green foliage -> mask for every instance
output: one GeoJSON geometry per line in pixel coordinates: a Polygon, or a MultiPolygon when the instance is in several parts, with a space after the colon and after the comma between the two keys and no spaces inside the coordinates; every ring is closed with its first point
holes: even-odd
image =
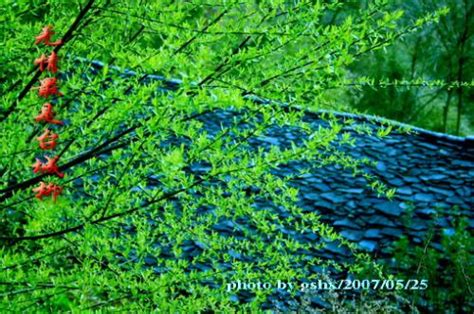
{"type": "MultiPolygon", "coordinates": [[[[471,1],[457,0],[432,1],[428,0],[411,0],[409,1],[393,1],[392,5],[394,9],[404,8],[405,13],[401,20],[413,20],[425,12],[440,11],[439,23],[428,24],[420,31],[410,33],[389,47],[364,56],[351,66],[352,80],[343,85],[346,89],[349,101],[359,110],[438,131],[461,135],[472,135],[474,124],[473,97],[474,67],[472,49],[474,49],[474,21],[473,17],[474,6],[471,1]]],[[[414,23],[422,22],[421,18],[414,23]]]]}
{"type": "Polygon", "coordinates": [[[420,278],[427,279],[431,288],[426,290],[426,295],[422,295],[412,291],[407,296],[416,303],[425,298],[429,309],[436,311],[447,311],[462,312],[470,310],[466,307],[474,301],[473,284],[471,279],[474,274],[474,266],[472,259],[474,240],[468,228],[467,219],[461,217],[454,220],[454,230],[451,234],[449,229],[443,231],[433,227],[427,235],[425,242],[422,246],[411,245],[408,237],[404,236],[393,245],[395,268],[401,278],[420,278]],[[441,247],[436,247],[431,245],[436,236],[441,238],[441,247]]]}
{"type": "MultiPolygon", "coordinates": [[[[0,197],[1,201],[0,256],[1,308],[6,311],[27,312],[33,309],[48,312],[101,310],[183,312],[216,311],[231,312],[238,306],[229,296],[224,285],[233,280],[260,281],[311,279],[309,265],[330,266],[357,274],[370,269],[375,276],[383,276],[383,268],[319,219],[318,214],[305,212],[294,203],[299,192],[289,183],[309,170],[281,179],[270,172],[294,160],[322,166],[337,164],[352,170],[355,176],[364,176],[379,196],[393,196],[393,190],[362,171],[361,167],[372,164],[367,160],[355,160],[339,151],[336,144],[354,145],[343,131],[343,124],[327,114],[328,127],[313,130],[292,106],[298,104],[313,109],[343,108],[340,95],[324,87],[343,83],[349,74],[347,66],[363,55],[387,47],[398,39],[438,20],[446,10],[433,11],[403,23],[401,11],[388,11],[386,1],[375,1],[366,7],[356,8],[344,1],[131,1],[5,1],[0,9],[1,32],[0,75],[0,197]],[[56,100],[58,116],[69,121],[60,131],[61,164],[66,174],[65,180],[43,178],[65,187],[59,202],[34,200],[31,189],[40,179],[31,173],[31,163],[40,153],[34,139],[41,129],[32,121],[42,104],[35,92],[29,91],[28,81],[37,85],[32,61],[46,48],[32,45],[34,37],[46,24],[53,24],[59,36],[72,32],[59,52],[60,70],[68,79],[61,81],[60,90],[66,95],[56,100]],[[319,250],[325,243],[302,243],[278,231],[280,227],[299,232],[312,231],[327,242],[337,240],[354,254],[354,264],[319,259],[305,260],[299,250],[319,250]],[[248,140],[263,135],[270,125],[290,125],[304,132],[304,144],[285,149],[249,150],[248,140]],[[197,119],[205,113],[232,109],[239,114],[231,121],[222,121],[222,127],[214,137],[206,133],[197,119]],[[225,237],[211,229],[222,219],[249,221],[239,235],[225,237]],[[182,80],[180,88],[171,94],[156,92],[164,84],[158,81],[142,84],[149,73],[182,80]],[[269,209],[257,210],[252,205],[259,198],[288,211],[288,218],[282,218],[269,209]],[[76,57],[102,60],[106,65],[100,74],[90,75],[88,62],[77,63],[76,57]],[[182,257],[189,240],[200,246],[200,253],[192,258],[182,257]],[[208,165],[203,174],[191,174],[188,169],[199,162],[208,165]],[[134,70],[137,74],[129,78],[120,76],[113,66],[134,70]],[[352,8],[344,19],[331,19],[334,14],[346,7],[352,8]],[[251,258],[251,263],[237,259],[232,250],[251,258]],[[251,97],[283,101],[258,104],[251,97]],[[183,144],[175,145],[173,139],[181,139],[183,144]],[[248,196],[248,188],[258,191],[248,196]],[[210,265],[203,271],[198,265],[210,265]]],[[[243,311],[258,312],[269,291],[258,291],[252,301],[238,307],[243,311]]],[[[392,129],[385,127],[372,136],[386,136],[392,129]]]]}

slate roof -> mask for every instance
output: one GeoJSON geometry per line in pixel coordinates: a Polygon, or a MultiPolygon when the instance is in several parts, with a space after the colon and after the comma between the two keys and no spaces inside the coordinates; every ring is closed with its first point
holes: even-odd
{"type": "MultiPolygon", "coordinates": [[[[447,235],[453,234],[453,219],[460,215],[468,217],[470,232],[474,230],[474,142],[472,138],[464,138],[441,134],[413,127],[410,134],[396,129],[386,137],[368,136],[357,131],[362,126],[376,132],[377,126],[387,120],[369,116],[332,112],[340,121],[350,118],[356,122],[344,126],[344,132],[348,132],[356,141],[355,146],[342,145],[337,149],[357,159],[365,157],[377,163],[375,167],[365,167],[366,171],[377,176],[388,186],[398,188],[393,200],[376,196],[363,177],[354,177],[349,169],[336,166],[315,166],[311,171],[291,183],[300,190],[298,205],[306,211],[315,211],[320,213],[322,220],[333,226],[342,236],[358,245],[362,249],[378,257],[388,257],[388,247],[402,235],[407,235],[413,243],[422,244],[431,225],[447,235]]],[[[297,142],[302,140],[300,131],[289,127],[279,127],[275,125],[268,128],[264,134],[249,141],[250,149],[273,146],[288,147],[292,141],[297,142]]],[[[217,133],[223,124],[244,113],[230,110],[215,110],[198,118],[203,124],[203,129],[211,135],[217,133]]],[[[328,243],[324,249],[303,254],[339,261],[346,261],[351,258],[349,250],[335,243],[328,243]]],[[[231,235],[239,237],[247,222],[222,218],[212,229],[224,236],[231,235]]],[[[328,126],[328,122],[321,117],[325,112],[305,112],[303,119],[315,128],[328,126]]],[[[183,244],[183,257],[192,257],[200,254],[206,245],[195,241],[189,241],[183,244]]],[[[311,164],[291,163],[274,170],[275,175],[285,176],[311,164]]],[[[291,235],[302,241],[318,242],[322,240],[312,233],[298,234],[282,227],[277,231],[291,235]]],[[[145,80],[160,80],[164,82],[162,90],[169,91],[179,88],[180,80],[165,80],[162,76],[150,75],[145,80]]],[[[270,208],[281,217],[289,214],[285,209],[263,202],[255,205],[264,208],[270,208]]],[[[145,262],[159,273],[166,271],[152,255],[145,262]]],[[[208,169],[205,164],[197,163],[189,166],[188,171],[195,173],[204,172],[208,169]]],[[[238,260],[244,261],[250,258],[244,254],[230,250],[229,254],[238,260]]],[[[233,297],[243,302],[252,297],[245,290],[233,297]]],[[[284,291],[274,294],[272,303],[285,299],[284,291]]],[[[103,64],[93,61],[91,69],[93,73],[99,71],[103,64]]],[[[208,265],[191,265],[202,272],[209,269],[208,265]]],[[[439,238],[433,238],[432,247],[440,249],[439,238]]],[[[134,76],[134,72],[124,71],[124,76],[134,76]]],[[[308,271],[321,272],[317,267],[308,271]]],[[[166,247],[163,254],[160,258],[166,258],[166,247]]],[[[226,263],[222,263],[222,267],[232,267],[226,263]]],[[[395,126],[405,126],[392,121],[395,126]]],[[[264,104],[265,100],[253,99],[264,104]]],[[[175,144],[181,141],[177,138],[175,144]]]]}
{"type": "MultiPolygon", "coordinates": [[[[357,123],[344,127],[344,131],[349,133],[357,140],[354,147],[341,145],[338,149],[358,159],[365,157],[377,162],[375,169],[366,167],[365,170],[381,179],[387,186],[397,188],[397,192],[392,200],[377,196],[363,177],[353,177],[351,170],[335,166],[325,166],[315,168],[293,184],[299,191],[300,199],[298,204],[306,210],[320,213],[324,221],[335,227],[345,238],[358,243],[364,249],[371,252],[380,252],[402,234],[408,235],[414,243],[421,243],[431,223],[449,233],[453,232],[451,221],[453,217],[460,215],[469,217],[469,228],[474,229],[474,143],[471,139],[440,135],[419,129],[414,129],[412,134],[396,131],[383,138],[358,134],[356,126],[363,124],[375,130],[378,123],[370,117],[357,116],[357,123]]],[[[288,146],[302,134],[284,127],[270,127],[264,135],[250,141],[251,145],[258,147],[267,147],[271,145],[288,146]]],[[[208,130],[216,129],[221,121],[231,121],[235,114],[231,112],[221,112],[204,115],[200,119],[208,130]]],[[[320,118],[321,113],[307,112],[304,119],[316,128],[320,126],[327,127],[328,123],[320,118]]],[[[303,167],[297,163],[281,167],[274,172],[282,176],[296,172],[303,167]]],[[[329,253],[345,255],[343,249],[332,248],[329,253]]],[[[341,120],[354,115],[334,113],[341,120]]]]}
{"type": "MultiPolygon", "coordinates": [[[[341,145],[338,149],[357,159],[365,157],[378,163],[375,168],[365,167],[366,171],[377,176],[388,186],[397,188],[397,192],[392,200],[377,196],[363,177],[353,177],[350,170],[335,166],[315,167],[312,171],[293,183],[300,191],[298,205],[308,211],[316,211],[321,214],[322,220],[333,226],[347,239],[357,243],[364,250],[383,256],[386,248],[396,239],[402,235],[407,235],[413,243],[422,243],[428,229],[433,226],[448,234],[454,233],[452,222],[453,218],[461,215],[468,218],[470,231],[474,230],[474,138],[470,137],[464,138],[430,131],[410,126],[411,132],[399,131],[398,127],[408,127],[401,123],[371,116],[346,113],[330,112],[340,120],[351,119],[356,122],[344,127],[343,131],[351,134],[356,140],[355,146],[341,145]],[[389,122],[395,128],[387,137],[368,136],[357,131],[359,127],[369,128],[376,132],[378,126],[389,122]]],[[[265,134],[249,141],[251,148],[276,146],[289,147],[290,143],[301,141],[301,133],[292,128],[272,126],[266,130],[265,134]]],[[[225,111],[219,110],[204,114],[198,118],[203,124],[203,129],[210,134],[216,134],[223,124],[241,114],[230,109],[225,111]]],[[[304,120],[315,128],[328,126],[328,122],[320,117],[329,111],[311,112],[305,111],[304,120]]],[[[157,75],[148,75],[143,82],[158,80],[163,82],[162,91],[171,91],[179,88],[180,80],[169,80],[157,75]]],[[[341,259],[348,257],[345,249],[331,244],[321,255],[328,258],[341,259]]],[[[296,172],[304,166],[297,163],[278,168],[274,173],[282,176],[296,172]]],[[[91,61],[91,73],[97,73],[104,65],[98,61],[91,61]]],[[[134,72],[120,70],[124,77],[135,76],[134,72]]],[[[267,101],[254,97],[255,101],[265,104],[267,101]]],[[[190,169],[199,171],[199,164],[190,169]]],[[[86,59],[77,59],[82,63],[86,59]]]]}

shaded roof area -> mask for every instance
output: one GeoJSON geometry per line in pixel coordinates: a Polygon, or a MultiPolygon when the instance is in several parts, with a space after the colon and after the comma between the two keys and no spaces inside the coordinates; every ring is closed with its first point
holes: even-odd
{"type": "MultiPolygon", "coordinates": [[[[358,243],[364,249],[371,252],[383,252],[394,240],[403,234],[408,235],[414,243],[421,243],[430,225],[441,228],[447,233],[453,233],[452,218],[460,215],[469,217],[469,227],[474,230],[474,143],[468,139],[440,136],[435,133],[416,130],[409,134],[396,130],[384,138],[359,134],[358,127],[371,128],[375,134],[379,123],[369,118],[359,115],[355,123],[344,127],[343,132],[349,133],[356,140],[354,146],[340,145],[337,149],[357,159],[366,158],[376,162],[376,168],[366,167],[365,171],[376,176],[389,187],[394,187],[398,190],[392,200],[377,196],[364,177],[354,177],[351,170],[332,165],[328,166],[317,165],[309,172],[291,184],[299,189],[299,205],[307,211],[316,211],[321,214],[323,220],[336,228],[347,239],[358,243]]],[[[272,145],[287,147],[301,138],[301,133],[290,128],[273,126],[267,129],[264,135],[249,141],[251,146],[268,148],[272,145]]],[[[219,129],[222,121],[231,121],[238,114],[230,111],[208,113],[200,118],[208,132],[219,129]]],[[[283,176],[295,173],[309,166],[302,163],[293,163],[277,168],[273,173],[283,176]]],[[[322,119],[320,113],[306,112],[304,119],[314,127],[328,127],[328,122],[322,119]]],[[[336,246],[329,246],[329,252],[320,254],[325,257],[336,258],[334,254],[343,256],[347,254],[345,250],[336,246]]],[[[354,115],[334,114],[341,120],[354,115]]]]}
{"type": "MultiPolygon", "coordinates": [[[[335,165],[308,164],[303,161],[286,164],[274,169],[273,173],[281,177],[297,173],[302,169],[311,169],[289,184],[299,189],[298,205],[306,211],[319,213],[322,220],[335,228],[345,238],[377,257],[389,258],[389,248],[400,236],[405,235],[415,244],[422,244],[429,229],[433,227],[447,235],[454,234],[453,222],[456,217],[463,216],[468,218],[468,228],[474,231],[474,147],[472,139],[445,135],[414,128],[408,133],[396,128],[388,135],[382,138],[367,134],[368,129],[376,134],[380,124],[386,124],[385,120],[362,115],[331,113],[342,122],[350,118],[355,121],[344,126],[343,132],[349,133],[355,140],[355,146],[334,144],[337,150],[357,159],[366,158],[376,163],[375,167],[364,167],[365,172],[376,176],[389,187],[394,187],[398,190],[392,200],[377,196],[364,177],[353,175],[352,170],[335,165]],[[360,132],[361,127],[366,131],[360,132]]],[[[301,233],[288,226],[277,226],[278,231],[300,242],[327,243],[322,249],[300,251],[309,258],[316,257],[337,261],[349,261],[353,259],[349,250],[337,242],[328,242],[311,232],[301,233]]],[[[250,139],[246,149],[269,148],[274,145],[284,148],[304,140],[301,131],[290,126],[272,125],[261,136],[250,139]]],[[[197,118],[203,125],[202,129],[213,137],[220,131],[222,126],[245,113],[230,108],[226,110],[216,110],[201,115],[197,118]]],[[[221,218],[211,229],[223,236],[243,236],[242,229],[251,230],[253,225],[244,219],[221,218]]],[[[252,204],[258,210],[269,210],[283,219],[291,214],[287,209],[276,206],[267,200],[263,199],[252,204]]],[[[187,241],[182,244],[183,253],[182,258],[192,259],[205,249],[205,245],[196,241],[187,241]]],[[[315,130],[319,127],[329,127],[329,122],[323,117],[325,112],[306,112],[304,118],[315,130]]],[[[161,256],[149,256],[145,261],[157,274],[167,271],[158,261],[172,257],[166,255],[167,248],[163,247],[161,256]]],[[[145,80],[160,80],[164,82],[163,90],[173,90],[179,87],[179,81],[167,81],[161,76],[149,75],[145,80]]],[[[208,171],[210,166],[204,162],[188,165],[187,172],[199,175],[208,171]]],[[[251,261],[254,257],[230,249],[229,254],[235,259],[241,261],[251,261]]],[[[253,295],[241,290],[235,297],[241,302],[249,301],[253,295]]],[[[212,268],[207,264],[192,264],[189,270],[206,271],[212,268]]],[[[270,299],[283,301],[287,296],[277,291],[270,299]]],[[[164,144],[171,145],[186,143],[185,139],[176,138],[164,144]]],[[[92,62],[91,72],[98,72],[103,65],[99,62],[92,62]]],[[[439,237],[432,239],[431,246],[442,250],[439,237]]],[[[318,267],[308,266],[308,272],[322,272],[318,267]]],[[[208,215],[212,209],[203,207],[199,214],[208,215]]],[[[228,262],[217,261],[225,269],[232,269],[228,262]]],[[[245,191],[250,194],[259,192],[250,187],[245,191]]],[[[179,198],[172,200],[179,208],[179,198]]],[[[134,76],[134,72],[123,72],[128,76],[134,76]]],[[[209,286],[218,285],[210,279],[209,286]]],[[[135,257],[121,257],[125,261],[135,257]]],[[[149,184],[156,186],[156,179],[149,184]]],[[[157,239],[156,246],[161,245],[157,239]]]]}
{"type": "MultiPolygon", "coordinates": [[[[342,122],[348,119],[355,121],[350,124],[345,124],[343,131],[349,133],[356,140],[354,146],[338,145],[339,150],[357,159],[366,158],[377,163],[375,168],[365,167],[365,171],[376,176],[389,187],[398,189],[392,200],[377,196],[364,177],[354,177],[351,170],[336,166],[315,166],[311,171],[292,183],[300,192],[298,205],[308,211],[315,211],[321,214],[323,220],[333,226],[347,239],[358,243],[362,249],[383,255],[384,251],[394,240],[403,234],[408,236],[415,243],[422,243],[425,235],[430,226],[441,229],[447,234],[454,233],[452,222],[454,217],[463,216],[469,218],[469,229],[474,230],[474,139],[433,132],[410,126],[411,131],[408,133],[396,127],[408,127],[407,125],[371,116],[323,111],[319,112],[305,111],[304,120],[316,129],[320,127],[328,127],[329,123],[322,116],[328,112],[342,122]],[[375,135],[380,124],[385,126],[388,122],[395,127],[390,134],[382,138],[368,135],[359,129],[371,129],[375,135]]],[[[283,148],[302,140],[302,134],[293,128],[272,126],[266,130],[264,135],[249,140],[250,146],[254,148],[276,145],[283,148]]],[[[244,113],[231,110],[218,110],[202,115],[198,118],[203,124],[203,129],[209,134],[216,134],[226,122],[244,113]]],[[[167,80],[161,76],[149,74],[142,83],[158,80],[162,82],[162,91],[171,91],[179,88],[180,80],[167,80]]],[[[347,256],[348,252],[342,247],[328,245],[328,252],[321,252],[322,257],[339,259],[347,256]]],[[[274,173],[283,176],[297,172],[309,165],[293,163],[277,168],[274,173]]],[[[90,70],[94,75],[104,66],[100,61],[92,61],[90,70]]],[[[125,78],[135,76],[134,72],[111,67],[121,72],[125,78]]],[[[254,100],[263,104],[267,101],[256,98],[254,100]]],[[[199,165],[190,168],[199,172],[199,165]]],[[[259,206],[272,206],[263,202],[259,206]]],[[[84,59],[77,59],[81,62],[88,61],[84,59]]]]}

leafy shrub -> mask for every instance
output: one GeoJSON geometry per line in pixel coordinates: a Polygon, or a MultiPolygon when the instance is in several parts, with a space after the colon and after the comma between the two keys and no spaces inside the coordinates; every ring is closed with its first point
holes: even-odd
{"type": "Polygon", "coordinates": [[[410,297],[415,304],[419,301],[424,306],[431,310],[438,311],[469,312],[469,308],[473,307],[474,297],[471,277],[474,275],[473,252],[474,239],[468,228],[467,219],[461,217],[454,220],[454,229],[440,229],[433,226],[427,235],[425,242],[421,247],[410,244],[409,238],[405,236],[395,243],[393,250],[394,256],[393,261],[395,272],[403,278],[420,278],[427,279],[430,287],[422,294],[411,293],[405,297],[410,297]],[[440,238],[441,245],[432,245],[433,239],[440,238]]]}

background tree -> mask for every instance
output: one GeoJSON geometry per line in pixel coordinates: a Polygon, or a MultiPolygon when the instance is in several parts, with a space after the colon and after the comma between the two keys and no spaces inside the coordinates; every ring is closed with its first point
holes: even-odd
{"type": "Polygon", "coordinates": [[[350,69],[355,76],[367,76],[378,80],[401,81],[398,86],[378,87],[364,87],[360,90],[349,89],[351,103],[357,109],[438,131],[461,135],[472,134],[473,122],[473,102],[472,89],[454,82],[472,82],[473,64],[472,50],[474,46],[473,4],[469,1],[440,1],[418,0],[394,2],[391,7],[404,10],[403,20],[410,20],[423,13],[433,11],[443,7],[449,8],[449,13],[440,18],[440,22],[428,25],[420,31],[412,33],[388,48],[364,57],[350,69]],[[439,86],[430,87],[420,82],[438,80],[445,82],[439,86]]]}

